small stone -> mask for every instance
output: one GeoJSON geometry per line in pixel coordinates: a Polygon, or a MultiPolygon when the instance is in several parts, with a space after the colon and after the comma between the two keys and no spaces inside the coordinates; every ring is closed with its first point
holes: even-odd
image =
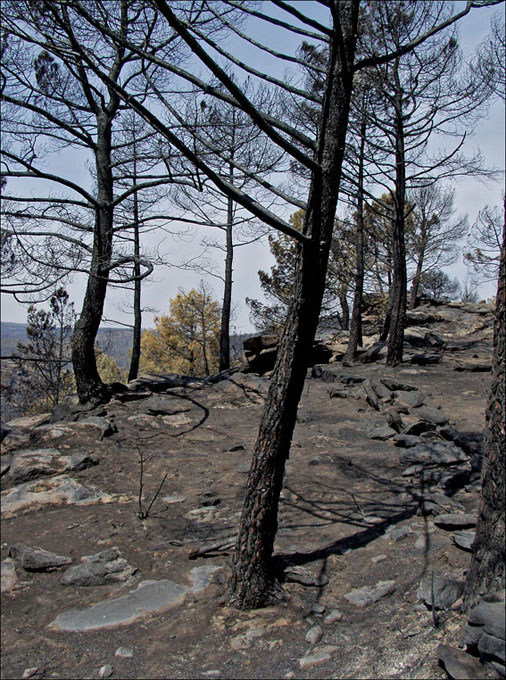
{"type": "Polygon", "coordinates": [[[113,669],[111,665],[110,664],[106,664],[100,668],[99,671],[99,677],[102,678],[110,677],[113,673],[113,669]]]}
{"type": "Polygon", "coordinates": [[[420,534],[422,535],[419,535],[414,545],[415,550],[420,551],[425,551],[427,548],[427,538],[425,534],[420,534]]]}
{"type": "Polygon", "coordinates": [[[374,564],[378,563],[387,559],[387,555],[383,554],[380,554],[372,558],[371,560],[374,564]]]}
{"type": "Polygon", "coordinates": [[[319,642],[323,635],[323,629],[320,625],[316,624],[311,627],[307,632],[305,638],[306,642],[311,645],[315,645],[319,642]]]}
{"type": "Polygon", "coordinates": [[[337,609],[332,609],[324,619],[324,623],[327,624],[331,624],[341,620],[343,616],[342,612],[337,609]]]}
{"type": "Polygon", "coordinates": [[[34,676],[39,670],[39,667],[29,667],[31,668],[26,668],[23,672],[22,678],[30,678],[34,676]]]}
{"type": "Polygon", "coordinates": [[[216,669],[211,669],[209,670],[201,672],[203,676],[207,678],[220,678],[221,676],[221,671],[216,669]]]}
{"type": "Polygon", "coordinates": [[[121,646],[117,648],[115,652],[115,656],[123,658],[132,658],[134,654],[134,653],[132,648],[121,646]]]}
{"type": "Polygon", "coordinates": [[[318,603],[313,603],[311,607],[311,613],[314,614],[322,614],[324,613],[326,608],[325,605],[318,603]]]}

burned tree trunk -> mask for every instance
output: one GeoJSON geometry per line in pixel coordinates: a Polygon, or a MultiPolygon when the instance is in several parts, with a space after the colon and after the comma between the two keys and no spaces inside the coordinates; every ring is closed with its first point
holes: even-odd
{"type": "Polygon", "coordinates": [[[346,352],[343,360],[349,363],[355,360],[358,346],[363,344],[362,329],[362,312],[364,277],[364,160],[364,153],[366,134],[366,118],[364,113],[361,123],[360,132],[360,148],[358,160],[358,175],[357,182],[358,186],[357,193],[357,206],[355,243],[356,257],[355,287],[351,319],[349,340],[346,352]]]}
{"type": "Polygon", "coordinates": [[[111,168],[111,125],[112,117],[108,112],[100,111],[97,115],[97,138],[96,161],[98,187],[93,249],[90,271],[81,314],[75,325],[72,340],[72,359],[78,394],[81,403],[103,400],[105,393],[105,387],[97,371],[94,347],[96,337],[102,316],[106,293],[112,252],[113,220],[113,182],[111,168]]]}
{"type": "Polygon", "coordinates": [[[394,203],[395,209],[392,238],[393,264],[393,279],[389,302],[390,314],[389,323],[388,346],[386,363],[390,366],[394,366],[402,362],[405,320],[407,299],[407,279],[405,245],[405,210],[406,178],[402,99],[402,90],[398,81],[398,72],[396,68],[395,73],[397,81],[397,93],[395,99],[395,116],[396,170],[394,203]]]}
{"type": "MultiPolygon", "coordinates": [[[[134,255],[135,259],[134,264],[134,295],[133,300],[134,322],[133,329],[132,350],[128,377],[128,381],[134,380],[138,377],[141,349],[142,319],[141,296],[141,268],[139,263],[140,251],[139,216],[138,194],[135,192],[133,198],[133,225],[134,255]]],[[[137,177],[137,160],[134,140],[134,157],[133,161],[134,187],[137,177]]]]}
{"type": "Polygon", "coordinates": [[[283,331],[256,444],[245,497],[239,533],[234,553],[230,601],[239,608],[251,608],[263,606],[280,597],[281,587],[276,577],[272,556],[277,526],[278,507],[285,466],[289,453],[299,401],[307,369],[307,360],[315,335],[322,299],[340,181],[352,86],[352,74],[359,3],[343,1],[333,4],[336,27],[330,38],[329,62],[318,144],[317,158],[318,166],[313,172],[303,233],[311,240],[298,245],[297,262],[292,297],[283,331]]]}
{"type": "Polygon", "coordinates": [[[505,331],[506,311],[506,227],[503,227],[503,239],[497,292],[494,331],[494,350],[492,368],[492,380],[486,416],[484,464],[483,469],[481,502],[471,565],[467,575],[465,591],[465,604],[467,609],[473,606],[480,595],[505,589],[505,560],[506,556],[505,541],[505,517],[504,513],[506,473],[505,399],[506,381],[505,355],[506,349],[506,335],[505,331]]]}

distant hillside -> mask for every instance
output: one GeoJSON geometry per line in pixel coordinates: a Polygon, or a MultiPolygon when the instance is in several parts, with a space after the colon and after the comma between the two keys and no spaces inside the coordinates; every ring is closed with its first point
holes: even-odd
{"type": "MultiPolygon", "coordinates": [[[[120,369],[123,370],[127,369],[129,365],[133,334],[133,329],[123,328],[102,327],[99,330],[97,338],[97,344],[102,350],[115,359],[120,369]]],[[[26,324],[20,323],[6,322],[2,321],[0,325],[1,349],[2,356],[9,356],[15,353],[18,342],[22,343],[26,342],[26,324]]],[[[251,334],[231,335],[231,340],[232,356],[239,356],[242,351],[242,341],[251,334]]]]}
{"type": "MultiPolygon", "coordinates": [[[[101,349],[114,358],[122,370],[128,367],[129,363],[129,354],[132,343],[133,331],[129,329],[104,327],[99,329],[97,340],[97,344],[101,349]]],[[[1,348],[2,356],[8,356],[16,352],[17,345],[19,342],[23,343],[27,341],[26,332],[26,324],[20,323],[6,322],[2,321],[0,325],[1,348]]]]}

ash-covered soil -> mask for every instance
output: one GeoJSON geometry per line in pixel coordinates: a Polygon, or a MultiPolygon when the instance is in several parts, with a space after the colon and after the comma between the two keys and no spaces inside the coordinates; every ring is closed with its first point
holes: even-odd
{"type": "MultiPolygon", "coordinates": [[[[471,553],[454,544],[454,529],[437,525],[438,514],[477,514],[479,499],[479,446],[490,376],[482,366],[491,360],[492,316],[487,309],[467,312],[453,307],[444,318],[424,325],[419,333],[434,332],[446,342],[438,364],[416,365],[407,361],[393,370],[383,360],[346,367],[337,362],[322,367],[319,378],[308,372],[282,494],[275,551],[286,567],[285,602],[257,611],[239,611],[226,605],[231,552],[227,547],[237,531],[251,457],[269,379],[239,372],[214,385],[177,387],[155,394],[122,395],[78,421],[9,426],[3,445],[2,559],[15,574],[2,595],[2,678],[413,678],[446,678],[435,651],[440,642],[458,647],[464,621],[459,600],[433,611],[417,592],[423,579],[443,576],[462,583],[471,553]],[[74,632],[58,625],[60,615],[128,595],[143,582],[169,580],[187,588],[181,597],[125,622],[74,632]],[[26,570],[13,546],[36,546],[81,564],[81,558],[115,548],[131,568],[126,581],[109,580],[103,585],[63,585],[67,565],[47,571],[26,570]],[[406,474],[408,448],[395,445],[392,434],[386,440],[370,438],[395,421],[398,434],[422,421],[431,425],[417,435],[421,444],[447,443],[463,452],[462,461],[451,464],[430,464],[406,474]],[[83,453],[96,464],[81,469],[52,469],[20,467],[20,452],[56,449],[58,458],[83,453]],[[360,606],[345,598],[352,590],[393,580],[389,593],[372,604],[360,606]],[[64,503],[51,485],[63,476],[106,495],[101,498],[79,491],[64,503]],[[201,589],[192,586],[192,569],[204,566],[217,566],[201,589]],[[421,406],[405,405],[403,387],[416,388],[423,397],[421,406]],[[365,387],[372,385],[379,402],[375,409],[365,387]],[[138,514],[146,513],[165,475],[165,481],[144,520],[138,514]],[[212,544],[223,544],[213,552],[205,552],[212,544]],[[142,458],[143,487],[139,503],[142,458]],[[118,431],[109,435],[105,423],[118,431]],[[432,422],[436,410],[441,423],[432,422]]],[[[481,668],[481,677],[493,677],[490,670],[481,668]]]]}

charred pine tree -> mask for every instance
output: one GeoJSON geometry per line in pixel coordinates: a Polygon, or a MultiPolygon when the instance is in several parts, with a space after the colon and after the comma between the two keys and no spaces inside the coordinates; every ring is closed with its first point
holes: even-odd
{"type": "Polygon", "coordinates": [[[506,227],[503,227],[503,236],[496,301],[494,328],[494,343],[490,391],[488,401],[484,440],[484,460],[482,476],[482,487],[480,508],[470,568],[467,575],[465,589],[465,605],[467,609],[473,606],[481,595],[505,589],[506,542],[505,527],[506,443],[505,429],[506,417],[506,332],[506,227]]]}

